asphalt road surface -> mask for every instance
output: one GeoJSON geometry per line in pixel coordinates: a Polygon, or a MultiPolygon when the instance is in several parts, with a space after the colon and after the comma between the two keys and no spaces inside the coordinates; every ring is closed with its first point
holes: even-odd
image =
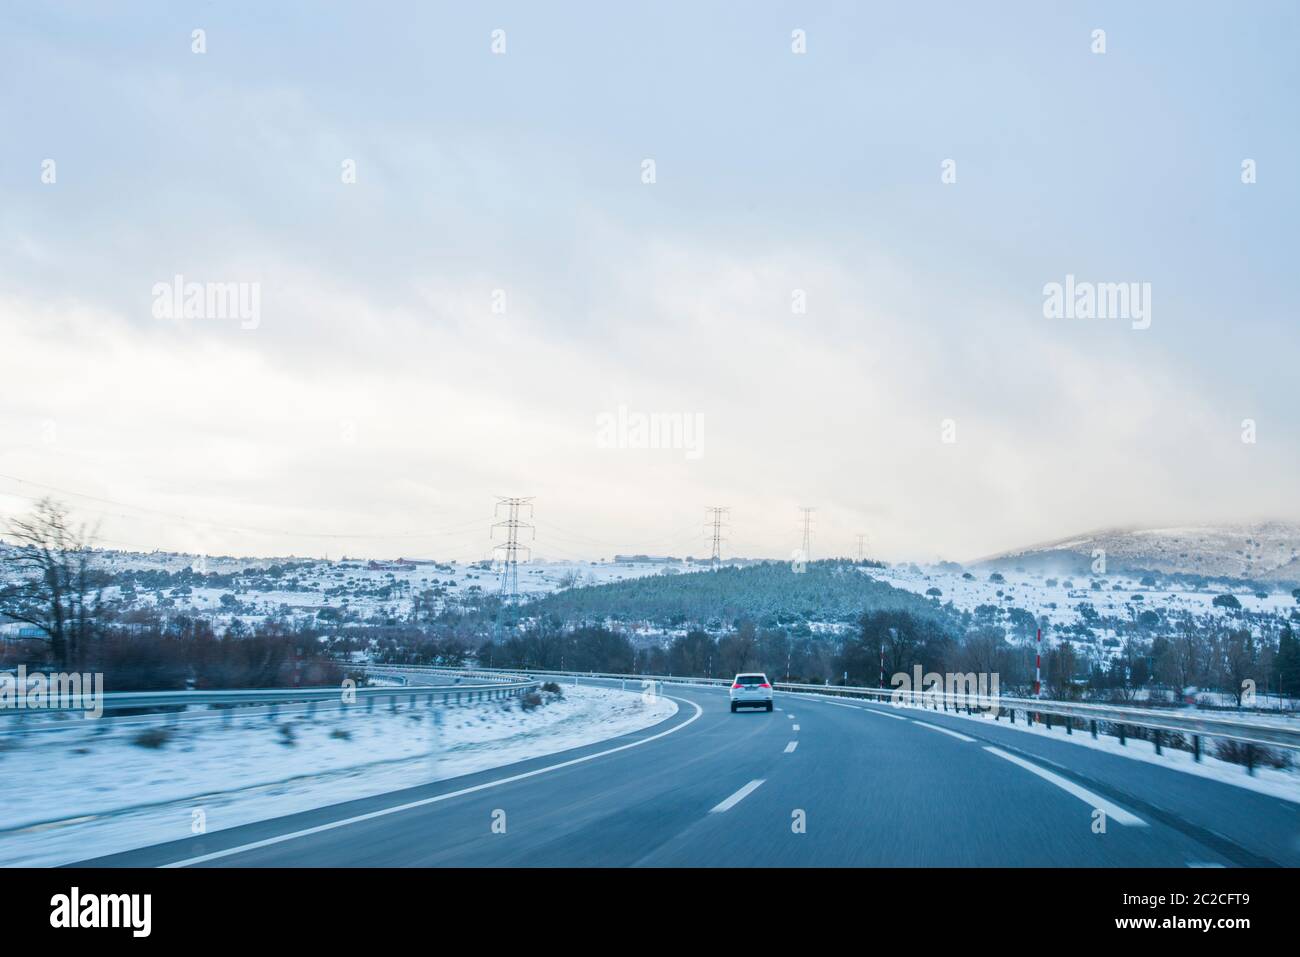
{"type": "Polygon", "coordinates": [[[1300,865],[1300,805],[1204,778],[1080,746],[993,723],[871,704],[777,693],[776,710],[730,713],[726,688],[666,685],[664,692],[680,706],[675,717],[640,732],[493,770],[83,862],[92,866],[1026,866],[1105,867],[1300,865]]]}

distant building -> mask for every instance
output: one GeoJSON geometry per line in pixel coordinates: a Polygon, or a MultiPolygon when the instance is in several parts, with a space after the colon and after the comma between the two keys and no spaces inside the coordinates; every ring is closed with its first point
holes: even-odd
{"type": "Polygon", "coordinates": [[[46,637],[44,630],[36,626],[23,622],[16,621],[5,615],[0,615],[0,640],[15,640],[38,639],[46,637]]]}

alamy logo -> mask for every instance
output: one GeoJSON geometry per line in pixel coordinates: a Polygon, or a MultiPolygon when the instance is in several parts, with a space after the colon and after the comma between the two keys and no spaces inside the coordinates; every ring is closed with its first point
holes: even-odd
{"type": "Polygon", "coordinates": [[[181,274],[176,274],[172,281],[155,283],[152,288],[153,303],[152,314],[156,319],[193,319],[238,320],[242,329],[255,330],[260,326],[260,283],[254,282],[186,282],[181,274]]]}
{"type": "Polygon", "coordinates": [[[0,709],[27,710],[82,710],[87,718],[97,719],[103,715],[103,673],[56,673],[47,675],[40,672],[28,672],[25,665],[19,665],[14,674],[0,674],[0,709]]]}
{"type": "Polygon", "coordinates": [[[1050,282],[1043,286],[1043,314],[1045,318],[1088,319],[1114,319],[1129,320],[1134,330],[1145,330],[1151,325],[1151,284],[1147,282],[1109,282],[1097,283],[1076,280],[1073,274],[1067,274],[1064,283],[1050,282]]]}
{"type": "Polygon", "coordinates": [[[934,672],[924,673],[920,664],[914,666],[912,674],[897,672],[891,678],[891,703],[896,707],[919,705],[923,707],[939,707],[941,702],[950,703],[957,707],[969,707],[996,716],[999,712],[999,673],[948,673],[944,675],[934,672]]]}
{"type": "Polygon", "coordinates": [[[616,412],[603,412],[597,415],[597,447],[604,449],[663,449],[684,450],[686,460],[699,460],[702,456],[704,418],[702,413],[666,413],[629,411],[626,406],[620,405],[616,412]]]}
{"type": "Polygon", "coordinates": [[[136,938],[148,937],[151,932],[151,894],[82,894],[75,885],[68,894],[56,894],[51,899],[50,926],[56,928],[130,928],[136,938]]]}

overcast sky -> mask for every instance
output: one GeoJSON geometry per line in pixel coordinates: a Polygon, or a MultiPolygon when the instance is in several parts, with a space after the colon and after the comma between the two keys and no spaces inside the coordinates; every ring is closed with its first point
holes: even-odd
{"type": "Polygon", "coordinates": [[[48,491],[74,505],[111,546],[244,555],[487,557],[496,495],[536,496],[536,555],[558,559],[640,552],[706,555],[705,506],[730,506],[727,554],[785,557],[800,543],[799,505],[815,507],[813,558],[853,553],[858,532],[883,559],[965,559],[1097,527],[1297,517],[1297,163],[1300,16],[1294,3],[658,4],[137,3],[126,6],[50,2],[0,12],[0,516],[15,516],[48,491]],[[1149,321],[1044,317],[1044,286],[1075,281],[1150,284],[1149,321]],[[157,286],[175,278],[257,290],[257,317],[159,317],[157,286]],[[689,440],[645,449],[619,423],[677,414],[693,426],[689,440]]]}

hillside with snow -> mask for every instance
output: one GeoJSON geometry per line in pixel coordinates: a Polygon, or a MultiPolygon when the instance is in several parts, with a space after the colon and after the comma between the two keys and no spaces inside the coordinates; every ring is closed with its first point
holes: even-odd
{"type": "Polygon", "coordinates": [[[1122,528],[1099,531],[993,555],[970,564],[976,567],[1001,570],[1035,571],[1047,574],[1130,573],[1153,572],[1267,582],[1300,583],[1300,523],[1271,521],[1256,524],[1204,525],[1146,529],[1122,528]],[[1096,560],[1104,558],[1104,566],[1093,568],[1096,560]]]}

